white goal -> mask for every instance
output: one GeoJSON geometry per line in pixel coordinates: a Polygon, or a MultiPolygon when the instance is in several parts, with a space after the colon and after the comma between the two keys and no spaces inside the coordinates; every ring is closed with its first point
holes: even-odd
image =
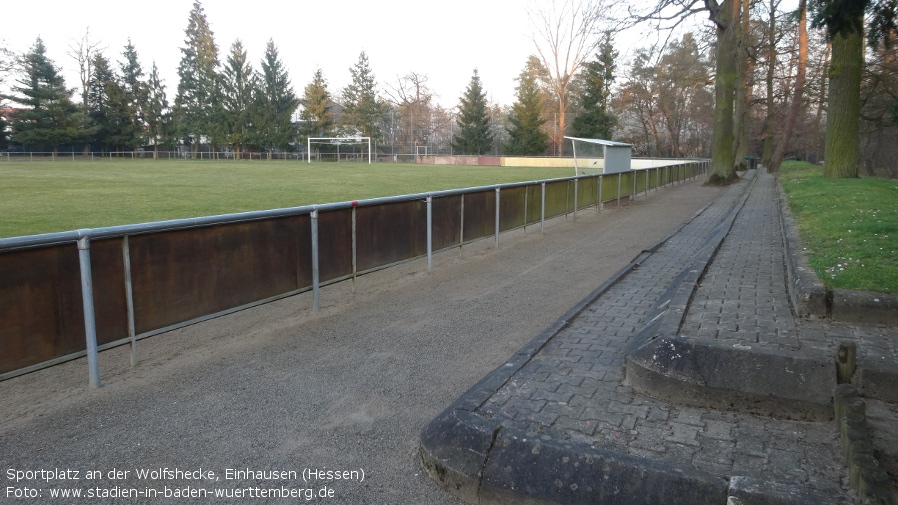
{"type": "Polygon", "coordinates": [[[367,151],[368,163],[371,164],[372,160],[371,137],[309,137],[307,143],[308,163],[312,162],[312,144],[328,144],[337,146],[337,161],[340,161],[340,146],[345,145],[367,145],[367,151]]]}

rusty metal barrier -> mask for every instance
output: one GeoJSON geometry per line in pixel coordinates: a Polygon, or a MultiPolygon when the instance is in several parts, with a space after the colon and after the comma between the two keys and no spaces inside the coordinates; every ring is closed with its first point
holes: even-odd
{"type": "Polygon", "coordinates": [[[499,248],[499,233],[539,223],[542,232],[546,219],[596,207],[707,172],[707,161],[692,161],[681,165],[650,168],[622,174],[595,175],[462,189],[347,202],[0,239],[0,380],[87,355],[90,387],[100,387],[97,351],[130,343],[132,365],[137,363],[137,341],[175,328],[311,290],[315,309],[319,308],[319,287],[426,255],[430,270],[433,252],[461,246],[475,240],[492,237],[499,248]]]}

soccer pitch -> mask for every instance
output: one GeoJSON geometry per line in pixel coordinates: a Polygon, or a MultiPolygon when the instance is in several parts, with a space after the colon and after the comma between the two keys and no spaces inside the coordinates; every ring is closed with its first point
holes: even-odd
{"type": "Polygon", "coordinates": [[[99,161],[0,162],[0,237],[7,237],[117,225],[354,200],[505,183],[573,176],[570,168],[533,168],[423,165],[388,163],[309,163],[297,161],[103,160],[99,161]]]}

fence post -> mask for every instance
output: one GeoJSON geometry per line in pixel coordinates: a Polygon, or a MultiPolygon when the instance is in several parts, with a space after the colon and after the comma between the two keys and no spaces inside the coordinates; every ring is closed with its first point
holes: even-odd
{"type": "Polygon", "coordinates": [[[356,214],[357,204],[354,200],[351,212],[352,228],[352,279],[353,283],[352,288],[352,292],[355,294],[357,273],[357,216],[356,214]]]}
{"type": "Polygon", "coordinates": [[[542,181],[541,186],[541,225],[540,229],[541,233],[544,233],[546,201],[546,183],[542,181]]]}
{"type": "Polygon", "coordinates": [[[499,247],[500,221],[500,187],[496,187],[495,190],[495,248],[498,249],[499,247]]]}
{"type": "Polygon", "coordinates": [[[649,171],[650,170],[646,169],[645,176],[645,196],[648,196],[649,190],[649,171]]]}
{"type": "Polygon", "coordinates": [[[313,310],[317,311],[320,309],[319,276],[318,225],[318,210],[312,210],[310,214],[311,224],[312,270],[313,304],[313,310]]]}
{"type": "Polygon", "coordinates": [[[618,172],[617,185],[617,203],[618,207],[620,206],[621,196],[621,194],[622,172],[618,172]]]}
{"type": "Polygon", "coordinates": [[[432,196],[427,196],[426,199],[427,227],[427,268],[428,272],[432,271],[432,201],[432,196]]]}
{"type": "Polygon", "coordinates": [[[578,183],[579,179],[575,177],[574,182],[574,187],[573,210],[573,222],[577,220],[578,197],[578,183]]]}
{"type": "Polygon", "coordinates": [[[598,179],[597,190],[598,194],[597,203],[597,211],[604,210],[603,194],[602,190],[603,186],[604,173],[598,175],[598,179]]]}
{"type": "Polygon", "coordinates": [[[460,234],[459,247],[460,257],[463,252],[464,234],[464,219],[465,195],[463,192],[461,196],[460,209],[460,234]]]}
{"type": "Polygon", "coordinates": [[[128,320],[128,327],[129,337],[131,341],[131,366],[135,367],[138,362],[135,322],[131,268],[130,253],[129,236],[125,235],[122,242],[125,286],[126,305],[128,320]]]}
{"type": "Polygon", "coordinates": [[[95,314],[90,257],[90,229],[79,230],[79,237],[77,244],[79,255],[83,309],[87,359],[89,371],[89,383],[91,388],[100,388],[97,351],[95,314]]]}

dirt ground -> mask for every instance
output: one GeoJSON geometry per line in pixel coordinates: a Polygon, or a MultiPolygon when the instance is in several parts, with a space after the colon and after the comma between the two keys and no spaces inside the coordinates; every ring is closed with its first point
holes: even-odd
{"type": "MultiPolygon", "coordinates": [[[[721,192],[691,182],[649,194],[619,208],[581,211],[575,223],[570,216],[550,221],[543,235],[537,225],[503,235],[497,251],[492,238],[435,255],[433,272],[426,272],[426,260],[418,260],[322,289],[320,311],[313,312],[310,292],[138,341],[140,365],[130,369],[127,346],[100,353],[101,389],[89,390],[86,360],[80,359],[0,383],[0,462],[7,489],[33,488],[48,502],[52,491],[71,488],[102,495],[143,492],[125,503],[161,502],[165,492],[194,495],[171,503],[209,503],[214,490],[243,490],[246,502],[279,503],[265,489],[293,489],[302,498],[309,488],[317,500],[333,503],[459,503],[424,475],[416,457],[418,433],[433,417],[648,246],[664,237],[721,192]],[[138,478],[138,469],[214,470],[213,479],[191,480],[185,475],[138,478]],[[80,480],[48,479],[45,471],[67,470],[78,470],[80,480]],[[302,473],[314,469],[331,471],[305,483],[302,473]],[[86,479],[92,469],[100,472],[101,479],[86,479]],[[130,471],[127,476],[108,473],[113,469],[130,471]],[[10,470],[26,472],[19,482],[10,470]],[[276,476],[271,470],[298,472],[276,476]]],[[[123,502],[120,497],[90,503],[123,502]]],[[[58,503],[77,503],[82,500],[58,499],[58,503]]]]}

